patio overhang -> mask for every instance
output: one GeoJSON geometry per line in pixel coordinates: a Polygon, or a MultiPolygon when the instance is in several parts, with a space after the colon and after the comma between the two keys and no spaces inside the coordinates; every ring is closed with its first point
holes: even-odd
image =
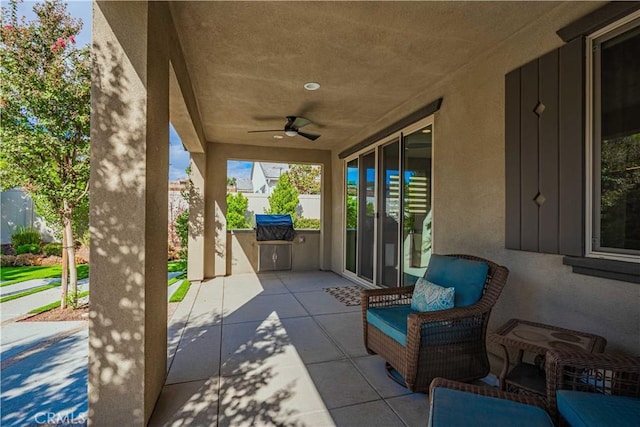
{"type": "Polygon", "coordinates": [[[89,425],[147,425],[166,376],[166,281],[168,128],[171,121],[191,155],[192,189],[189,278],[199,283],[210,277],[229,275],[226,224],[226,160],[231,159],[314,163],[322,165],[323,198],[320,267],[344,275],[344,161],[338,155],[443,97],[442,109],[435,115],[434,132],[440,141],[434,150],[434,249],[440,253],[468,253],[491,258],[509,267],[512,273],[491,321],[498,324],[513,316],[583,329],[606,336],[614,329],[613,349],[637,350],[640,319],[636,304],[638,291],[627,283],[574,276],[557,255],[507,250],[504,245],[505,214],[504,74],[564,44],[555,31],[601,6],[602,2],[94,2],[93,33],[95,56],[92,90],[92,131],[91,220],[92,300],[90,332],[89,425]],[[323,135],[313,143],[296,136],[276,140],[271,133],[248,134],[252,130],[281,128],[289,114],[310,118],[309,131],[323,135]],[[318,91],[306,91],[302,85],[312,80],[322,84],[318,91]]]}

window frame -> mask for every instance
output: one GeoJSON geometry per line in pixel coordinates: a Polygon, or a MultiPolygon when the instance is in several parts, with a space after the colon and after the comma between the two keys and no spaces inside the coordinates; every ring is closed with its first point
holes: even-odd
{"type": "Polygon", "coordinates": [[[595,87],[600,84],[596,78],[598,65],[596,61],[601,51],[594,48],[599,44],[631,29],[625,28],[640,18],[640,9],[586,36],[585,63],[585,83],[586,87],[585,118],[585,258],[596,258],[636,263],[640,263],[640,254],[617,252],[602,250],[607,248],[595,249],[595,235],[594,228],[598,219],[594,209],[594,192],[599,190],[599,174],[595,170],[598,166],[594,163],[599,161],[600,127],[597,118],[600,109],[594,104],[596,93],[595,87]]]}

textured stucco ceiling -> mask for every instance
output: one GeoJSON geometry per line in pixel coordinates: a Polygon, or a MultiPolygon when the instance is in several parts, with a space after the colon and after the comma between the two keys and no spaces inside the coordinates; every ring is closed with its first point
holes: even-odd
{"type": "Polygon", "coordinates": [[[171,10],[193,87],[207,140],[213,142],[292,147],[329,149],[351,145],[383,128],[407,113],[402,109],[407,101],[422,96],[425,104],[440,95],[430,90],[443,78],[484,55],[501,42],[558,5],[552,2],[234,2],[172,2],[171,10]],[[304,128],[308,132],[322,134],[314,143],[297,136],[276,141],[271,133],[249,134],[248,130],[277,129],[284,126],[287,115],[302,115],[315,123],[304,128]],[[312,92],[303,89],[303,83],[314,80],[321,84],[320,90],[312,92]]]}

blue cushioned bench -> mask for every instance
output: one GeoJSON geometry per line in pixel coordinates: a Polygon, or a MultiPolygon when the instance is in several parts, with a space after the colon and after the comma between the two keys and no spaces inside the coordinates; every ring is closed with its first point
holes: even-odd
{"type": "Polygon", "coordinates": [[[535,427],[553,427],[554,424],[542,400],[536,397],[519,395],[500,391],[494,388],[478,386],[437,378],[432,381],[430,392],[430,400],[429,427],[498,427],[502,426],[535,427]]]}

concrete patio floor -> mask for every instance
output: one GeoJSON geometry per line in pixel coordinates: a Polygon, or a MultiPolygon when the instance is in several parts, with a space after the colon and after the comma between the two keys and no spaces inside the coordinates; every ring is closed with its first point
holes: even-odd
{"type": "Polygon", "coordinates": [[[331,272],[274,272],[266,274],[246,274],[214,279],[194,286],[175,312],[169,327],[169,368],[167,380],[150,422],[150,426],[267,426],[417,426],[426,425],[428,417],[428,397],[424,394],[413,394],[386,377],[382,358],[367,354],[363,345],[360,306],[348,307],[326,292],[322,288],[354,285],[349,281],[331,272]]]}

